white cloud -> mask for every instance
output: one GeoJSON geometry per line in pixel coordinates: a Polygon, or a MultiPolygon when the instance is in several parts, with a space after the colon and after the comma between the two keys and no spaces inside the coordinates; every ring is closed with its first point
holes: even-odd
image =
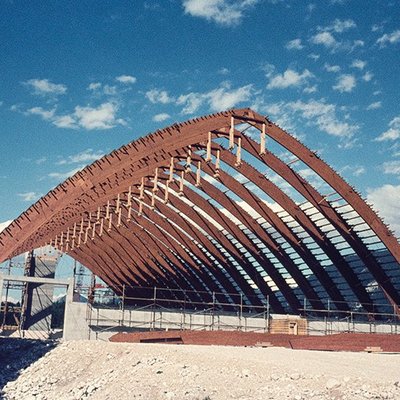
{"type": "Polygon", "coordinates": [[[84,168],[84,165],[82,165],[78,167],[66,172],[52,172],[48,174],[48,177],[52,178],[58,181],[63,181],[72,176],[79,171],[84,168]]]}
{"type": "Polygon", "coordinates": [[[353,90],[356,85],[356,80],[354,76],[350,74],[343,74],[339,76],[337,80],[337,84],[333,86],[333,89],[338,91],[342,93],[345,92],[349,93],[353,90]]]}
{"type": "Polygon", "coordinates": [[[313,53],[312,53],[307,56],[307,57],[313,60],[313,61],[317,61],[320,57],[320,55],[313,53]]]}
{"type": "Polygon", "coordinates": [[[400,116],[398,116],[394,118],[389,122],[389,129],[376,138],[375,141],[391,141],[396,140],[400,138],[400,116]]]}
{"type": "Polygon", "coordinates": [[[152,119],[154,120],[152,121],[158,122],[162,122],[170,118],[170,115],[166,113],[162,113],[154,115],[152,119]]]}
{"type": "Polygon", "coordinates": [[[175,100],[174,98],[169,96],[168,92],[164,90],[154,89],[150,89],[152,90],[147,91],[145,95],[150,102],[154,104],[158,103],[165,104],[171,103],[175,100]]]}
{"type": "Polygon", "coordinates": [[[315,76],[307,69],[306,69],[301,73],[291,69],[287,69],[283,74],[267,74],[267,77],[269,77],[269,82],[267,85],[267,89],[282,89],[290,87],[297,87],[308,84],[309,80],[315,76]]]}
{"type": "Polygon", "coordinates": [[[317,92],[317,85],[312,85],[314,86],[311,86],[304,88],[303,92],[309,94],[317,92]]]}
{"type": "Polygon", "coordinates": [[[93,91],[100,89],[102,85],[100,82],[93,82],[91,83],[90,83],[87,89],[93,91]]]}
{"type": "Polygon", "coordinates": [[[366,61],[361,61],[363,60],[356,59],[355,61],[354,59],[351,65],[351,67],[356,68],[362,70],[364,69],[367,63],[366,61]]]}
{"type": "Polygon", "coordinates": [[[390,161],[384,162],[382,165],[384,174],[400,175],[400,160],[392,160],[394,161],[390,161]]]}
{"type": "Polygon", "coordinates": [[[12,220],[8,220],[4,222],[1,222],[0,225],[0,232],[1,232],[10,225],[13,221],[12,220]]]}
{"type": "Polygon", "coordinates": [[[356,25],[354,21],[350,19],[345,20],[335,19],[332,25],[328,26],[323,30],[329,30],[333,31],[337,33],[341,33],[356,27],[356,25]]]}
{"type": "Polygon", "coordinates": [[[382,103],[381,101],[378,101],[374,102],[368,105],[366,109],[369,110],[374,110],[378,109],[382,107],[382,103]]]}
{"type": "Polygon", "coordinates": [[[32,192],[21,193],[17,194],[24,200],[22,201],[31,202],[32,202],[36,200],[41,197],[41,194],[36,192],[30,191],[32,192]]]}
{"type": "Polygon", "coordinates": [[[56,84],[51,82],[47,79],[31,79],[23,83],[33,88],[34,90],[34,94],[41,95],[58,95],[65,94],[67,90],[67,87],[63,84],[56,84]]]}
{"type": "Polygon", "coordinates": [[[67,128],[72,129],[83,128],[89,130],[99,130],[110,129],[117,125],[125,125],[125,120],[115,118],[118,110],[118,105],[112,102],[107,102],[95,107],[88,107],[76,106],[74,112],[66,115],[55,115],[55,109],[51,110],[45,110],[40,107],[35,107],[30,109],[25,113],[29,114],[38,115],[60,128],[67,128]]]}
{"type": "Polygon", "coordinates": [[[55,109],[50,110],[46,110],[41,107],[34,107],[29,109],[25,112],[28,114],[37,115],[41,117],[45,120],[50,120],[53,118],[55,111],[55,109]]]}
{"type": "Polygon", "coordinates": [[[96,108],[90,107],[83,107],[79,106],[75,107],[75,111],[73,117],[76,121],[79,126],[85,129],[89,130],[108,129],[112,128],[118,124],[122,124],[122,120],[116,120],[116,113],[118,108],[116,104],[109,102],[102,104],[96,108]]]}
{"type": "Polygon", "coordinates": [[[42,157],[40,158],[36,160],[35,159],[35,164],[40,165],[46,162],[47,161],[47,157],[42,157]]]}
{"type": "Polygon", "coordinates": [[[76,121],[73,116],[69,115],[64,115],[62,116],[56,116],[52,121],[52,123],[56,126],[60,128],[73,129],[77,129],[78,127],[76,123],[76,121]]]}
{"type": "Polygon", "coordinates": [[[184,105],[182,112],[184,114],[192,114],[196,112],[202,104],[207,103],[212,111],[220,111],[232,108],[238,104],[249,100],[253,91],[253,85],[246,85],[232,90],[229,83],[223,83],[220,87],[205,93],[189,93],[178,97],[176,104],[180,105],[184,105]]]}
{"type": "Polygon", "coordinates": [[[333,52],[337,50],[347,50],[352,51],[354,48],[365,45],[362,40],[356,40],[352,42],[348,41],[349,40],[343,41],[337,40],[333,34],[340,34],[352,28],[357,27],[354,21],[350,19],[345,20],[335,19],[333,23],[325,27],[318,27],[317,33],[310,38],[311,43],[322,45],[333,52]]]}
{"type": "Polygon", "coordinates": [[[366,82],[367,82],[371,81],[374,75],[370,72],[366,72],[362,77],[362,79],[366,82]]]}
{"type": "Polygon", "coordinates": [[[363,175],[366,171],[365,167],[360,165],[346,165],[345,167],[341,169],[341,173],[344,173],[348,171],[354,176],[358,176],[356,177],[363,175]]]}
{"type": "Polygon", "coordinates": [[[326,64],[325,62],[324,67],[327,72],[331,72],[336,73],[340,71],[341,69],[342,68],[338,65],[331,65],[327,63],[326,64]]]}
{"type": "Polygon", "coordinates": [[[395,44],[400,42],[400,30],[396,30],[389,34],[385,34],[379,38],[377,39],[376,43],[380,45],[381,48],[386,46],[388,44],[395,44]]]}
{"type": "Polygon", "coordinates": [[[289,50],[300,50],[304,48],[304,45],[302,45],[301,40],[302,39],[297,38],[287,42],[287,43],[285,47],[289,50]]]}
{"type": "Polygon", "coordinates": [[[295,112],[300,113],[303,118],[307,120],[312,124],[317,126],[320,130],[337,137],[351,137],[358,129],[358,125],[352,125],[346,122],[341,122],[336,115],[336,105],[327,103],[323,100],[317,101],[312,99],[308,102],[299,101],[288,103],[289,109],[295,112]]]}
{"type": "Polygon", "coordinates": [[[194,17],[198,17],[203,18],[209,21],[212,21],[222,26],[231,26],[239,24],[244,16],[245,10],[255,5],[260,0],[183,0],[183,6],[185,14],[188,14],[194,17]]]}
{"type": "Polygon", "coordinates": [[[217,72],[219,73],[217,74],[226,75],[230,73],[230,70],[228,69],[229,68],[224,67],[220,68],[217,72]]]}
{"type": "Polygon", "coordinates": [[[113,96],[117,94],[117,88],[118,87],[105,84],[103,88],[103,92],[104,94],[109,96],[113,96]]]}
{"type": "Polygon", "coordinates": [[[325,32],[320,32],[315,35],[311,37],[311,42],[315,44],[319,44],[324,46],[327,48],[334,48],[338,46],[338,42],[336,40],[330,32],[324,31],[325,32]]]}
{"type": "Polygon", "coordinates": [[[341,120],[338,115],[338,110],[340,111],[337,105],[328,103],[324,99],[318,100],[313,99],[306,102],[301,100],[293,102],[281,102],[262,106],[265,112],[273,116],[274,121],[285,129],[290,130],[296,129],[299,125],[303,126],[315,126],[321,131],[333,136],[339,137],[342,140],[341,147],[348,148],[354,145],[353,136],[358,130],[360,126],[341,120]]]}
{"type": "Polygon", "coordinates": [[[365,167],[363,166],[357,166],[359,167],[355,167],[355,169],[353,171],[353,175],[355,176],[359,176],[363,175],[366,171],[365,167]]]}
{"type": "Polygon", "coordinates": [[[87,164],[92,162],[100,158],[104,155],[104,152],[100,151],[93,151],[95,150],[89,148],[83,151],[73,155],[68,156],[66,159],[62,159],[57,162],[57,165],[80,163],[80,164],[85,163],[87,164]]]}
{"type": "Polygon", "coordinates": [[[206,97],[212,111],[220,111],[228,109],[235,107],[239,103],[244,102],[249,100],[252,92],[252,85],[245,85],[247,86],[240,87],[236,89],[232,89],[228,86],[224,86],[213,90],[207,93],[206,97]]]}
{"type": "Polygon", "coordinates": [[[400,235],[400,221],[399,217],[400,213],[400,204],[399,200],[400,196],[400,185],[393,185],[387,184],[380,187],[368,190],[367,198],[368,202],[372,203],[376,209],[380,211],[384,219],[397,234],[400,235]]]}
{"type": "Polygon", "coordinates": [[[193,93],[193,92],[188,94],[182,95],[179,96],[176,103],[179,105],[184,105],[182,112],[184,114],[194,114],[203,103],[205,97],[203,94],[199,93],[193,93]]]}
{"type": "Polygon", "coordinates": [[[121,75],[115,78],[118,82],[125,84],[132,84],[136,83],[137,79],[136,77],[128,75],[121,75]]]}

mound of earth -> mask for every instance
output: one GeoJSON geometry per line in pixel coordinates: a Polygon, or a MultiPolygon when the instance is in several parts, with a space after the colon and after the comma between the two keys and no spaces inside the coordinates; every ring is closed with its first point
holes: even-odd
{"type": "Polygon", "coordinates": [[[343,353],[305,351],[274,347],[270,348],[256,348],[246,347],[149,344],[77,341],[60,344],[20,373],[19,378],[3,387],[3,397],[8,400],[41,399],[115,399],[119,400],[130,399],[190,399],[194,400],[257,399],[330,400],[389,399],[400,399],[400,356],[395,354],[343,353]]]}

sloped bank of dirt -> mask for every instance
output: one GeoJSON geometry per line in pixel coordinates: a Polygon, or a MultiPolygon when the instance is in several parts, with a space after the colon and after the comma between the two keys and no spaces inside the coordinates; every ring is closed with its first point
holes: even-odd
{"type": "Polygon", "coordinates": [[[3,395],[5,399],[118,399],[196,399],[200,400],[237,399],[291,399],[295,400],[318,399],[400,399],[400,356],[392,354],[340,353],[293,350],[281,348],[259,348],[219,346],[185,346],[177,345],[120,343],[79,341],[61,344],[22,372],[16,381],[10,382],[5,386],[3,395]]]}

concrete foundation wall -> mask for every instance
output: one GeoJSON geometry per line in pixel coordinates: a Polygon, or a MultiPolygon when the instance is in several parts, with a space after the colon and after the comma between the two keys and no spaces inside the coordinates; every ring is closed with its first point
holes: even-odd
{"type": "Polygon", "coordinates": [[[396,334],[400,334],[400,326],[392,323],[376,323],[372,322],[368,323],[367,322],[363,323],[358,322],[356,323],[352,323],[345,321],[312,321],[308,320],[308,333],[311,335],[321,335],[344,332],[367,333],[377,333],[396,334]]]}
{"type": "Polygon", "coordinates": [[[123,331],[146,330],[158,329],[163,330],[177,329],[184,330],[234,330],[277,333],[288,333],[297,334],[290,327],[296,324],[298,334],[320,335],[351,331],[351,332],[400,333],[400,327],[393,324],[354,323],[350,327],[347,322],[306,321],[305,319],[295,316],[273,314],[268,321],[264,315],[253,316],[223,315],[215,315],[203,312],[176,312],[157,309],[131,309],[123,310],[89,307],[84,303],[68,302],[64,327],[64,340],[94,339],[106,340],[115,333],[123,331]]]}

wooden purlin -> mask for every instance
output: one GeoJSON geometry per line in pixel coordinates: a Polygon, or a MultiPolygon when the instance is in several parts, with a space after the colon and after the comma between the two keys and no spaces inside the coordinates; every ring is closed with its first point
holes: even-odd
{"type": "MultiPolygon", "coordinates": [[[[318,295],[313,288],[302,274],[295,263],[283,252],[278,243],[275,242],[253,218],[248,212],[241,208],[224,193],[205,179],[202,179],[201,184],[205,193],[218,201],[224,208],[241,221],[241,223],[259,239],[263,243],[264,243],[271,252],[277,259],[288,271],[294,280],[301,289],[307,298],[312,299],[312,304],[319,308],[324,308],[318,295]]],[[[268,274],[274,280],[281,281],[281,276],[274,266],[270,264],[269,260],[260,261],[260,265],[268,274]]],[[[238,194],[233,186],[229,183],[229,177],[225,172],[221,172],[221,181],[234,193],[238,194]]],[[[281,285],[276,283],[279,288],[285,293],[289,290],[286,283],[281,282],[281,285]]],[[[248,200],[250,193],[246,188],[241,187],[241,194],[246,193],[243,198],[248,200]]],[[[208,176],[213,176],[213,169],[209,165],[204,168],[208,176]]],[[[255,247],[253,251],[260,252],[255,247]]],[[[192,179],[188,182],[193,183],[192,179]]],[[[259,254],[264,257],[262,253],[259,254]]]]}
{"type": "MultiPolygon", "coordinates": [[[[265,296],[269,296],[271,304],[273,305],[276,310],[284,311],[281,305],[275,295],[267,285],[262,277],[239,251],[228,239],[202,216],[200,215],[178,197],[170,200],[171,205],[180,210],[182,213],[199,226],[212,237],[219,242],[229,253],[232,258],[245,270],[249,277],[253,280],[260,290],[265,296]]],[[[162,214],[166,215],[166,213],[171,211],[163,203],[157,204],[158,208],[162,214]]],[[[206,209],[208,214],[210,211],[210,204],[207,202],[206,209]]]]}
{"type": "MultiPolygon", "coordinates": [[[[191,233],[196,239],[204,244],[207,249],[218,261],[236,282],[248,298],[256,298],[257,294],[240,273],[228,261],[223,259],[218,248],[201,232],[180,215],[176,213],[160,201],[157,205],[157,211],[166,216],[169,220],[174,222],[184,230],[192,229],[191,233]]],[[[218,241],[219,235],[211,232],[215,232],[211,228],[207,227],[207,222],[201,220],[199,225],[207,232],[218,241]]],[[[192,210],[188,213],[193,216],[192,210]]],[[[195,221],[199,223],[199,220],[195,221]]],[[[235,260],[239,262],[241,260],[235,260]]]]}
{"type": "MultiPolygon", "coordinates": [[[[253,122],[255,127],[262,129],[262,121],[267,121],[267,135],[300,159],[334,189],[342,198],[346,200],[376,234],[396,260],[400,265],[400,244],[393,234],[382,221],[379,217],[354,189],[335,171],[330,166],[324,162],[313,152],[295,138],[276,125],[253,112],[253,122]]],[[[346,230],[342,231],[343,235],[349,239],[352,247],[361,259],[365,260],[365,264],[378,283],[389,302],[396,308],[400,303],[400,294],[384,271],[380,267],[373,258],[371,254],[363,243],[354,235],[349,237],[350,229],[346,230]]],[[[344,221],[341,221],[341,225],[336,222],[335,226],[341,227],[344,221]]],[[[238,117],[239,119],[248,120],[246,117],[238,117]]],[[[327,202],[322,203],[322,210],[327,202]]]]}
{"type": "MultiPolygon", "coordinates": [[[[293,312],[297,312],[301,307],[300,301],[296,298],[286,282],[271,263],[269,259],[262,254],[259,250],[238,227],[234,223],[230,223],[227,220],[225,215],[202,197],[191,190],[187,188],[185,193],[185,197],[198,207],[207,213],[207,215],[218,223],[245,247],[251,256],[262,266],[268,271],[270,276],[276,285],[285,296],[286,299],[290,305],[293,312]]],[[[267,285],[262,278],[255,281],[260,290],[263,291],[262,285],[267,285]]],[[[238,252],[235,254],[242,257],[242,263],[244,263],[245,256],[238,252]]],[[[187,177],[190,183],[194,184],[195,182],[191,177],[187,177]]],[[[206,186],[206,182],[204,182],[202,188],[204,190],[206,186]]],[[[181,204],[177,208],[182,209],[181,204]]],[[[271,297],[271,292],[267,294],[271,297]]],[[[232,245],[231,250],[233,250],[234,247],[232,245]]],[[[216,199],[218,202],[219,198],[216,199]]]]}
{"type": "MultiPolygon", "coordinates": [[[[271,198],[285,210],[310,236],[314,241],[334,262],[339,271],[347,281],[350,288],[357,288],[356,294],[360,302],[365,303],[373,303],[365,288],[360,287],[361,283],[355,274],[351,270],[350,266],[332,243],[326,240],[323,234],[320,230],[292,199],[287,195],[276,185],[266,177],[261,177],[259,172],[253,167],[244,161],[239,169],[236,164],[234,155],[221,147],[221,152],[224,162],[232,168],[239,172],[271,198]]],[[[308,254],[305,260],[310,267],[314,265],[318,269],[312,271],[317,275],[324,272],[318,268],[319,263],[308,249],[307,246],[301,246],[302,255],[308,254]]],[[[229,182],[237,187],[239,186],[236,180],[225,174],[220,176],[225,183],[229,182]]],[[[326,282],[326,289],[329,294],[329,288],[334,286],[325,273],[325,277],[321,276],[320,282],[326,282]]],[[[299,240],[291,231],[287,241],[296,249],[295,243],[299,240]]],[[[271,219],[277,221],[276,216],[267,205],[262,209],[267,212],[271,219]]],[[[240,186],[236,192],[238,196],[247,190],[240,186]]],[[[276,229],[284,234],[283,225],[278,225],[276,229]]],[[[332,293],[332,298],[338,298],[336,293],[332,293]]],[[[230,188],[229,183],[226,187],[230,188]]]]}

